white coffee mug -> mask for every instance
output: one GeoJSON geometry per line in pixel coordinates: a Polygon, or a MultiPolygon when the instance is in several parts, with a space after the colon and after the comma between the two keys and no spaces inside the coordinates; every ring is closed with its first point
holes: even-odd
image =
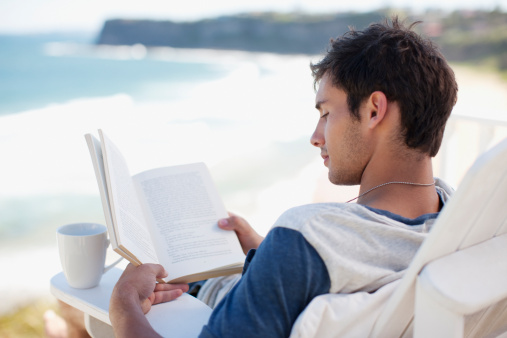
{"type": "Polygon", "coordinates": [[[61,263],[64,274],[69,285],[74,288],[78,288],[82,289],[94,287],[98,285],[103,274],[119,262],[121,258],[107,267],[105,265],[106,252],[110,242],[107,238],[107,230],[104,225],[92,223],[76,223],[62,226],[57,229],[57,238],[61,263]]]}

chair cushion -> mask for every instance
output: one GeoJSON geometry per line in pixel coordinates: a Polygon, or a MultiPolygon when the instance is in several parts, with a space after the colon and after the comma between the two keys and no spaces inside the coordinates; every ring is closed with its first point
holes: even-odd
{"type": "Polygon", "coordinates": [[[363,292],[358,292],[350,294],[327,294],[319,296],[313,299],[299,316],[293,326],[290,338],[327,337],[369,337],[374,324],[387,300],[394,291],[400,280],[395,281],[385,285],[373,293],[363,292]]]}

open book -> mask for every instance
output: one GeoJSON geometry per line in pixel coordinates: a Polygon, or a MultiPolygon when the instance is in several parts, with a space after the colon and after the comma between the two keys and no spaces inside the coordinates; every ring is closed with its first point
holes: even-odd
{"type": "Polygon", "coordinates": [[[245,257],[235,233],[218,228],[217,220],[228,216],[222,201],[213,183],[207,167],[202,163],[182,165],[153,169],[131,176],[126,161],[115,145],[99,130],[100,141],[90,133],[85,136],[91,156],[98,184],[112,249],[135,265],[146,263],[157,263],[163,265],[169,275],[164,281],[171,283],[186,283],[234,273],[241,272],[245,257]]]}

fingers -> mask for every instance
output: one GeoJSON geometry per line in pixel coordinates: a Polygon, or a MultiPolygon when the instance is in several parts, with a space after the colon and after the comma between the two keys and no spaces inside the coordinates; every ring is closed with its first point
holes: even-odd
{"type": "Polygon", "coordinates": [[[151,309],[151,305],[169,301],[176,299],[189,289],[187,284],[157,284],[156,279],[167,277],[168,274],[162,266],[158,264],[144,264],[137,266],[129,264],[116,284],[111,299],[112,308],[121,309],[127,307],[135,308],[138,305],[145,314],[151,309]],[[129,300],[128,304],[124,300],[129,300]]]}
{"type": "Polygon", "coordinates": [[[219,227],[225,230],[233,230],[237,235],[243,250],[245,254],[251,249],[257,248],[264,238],[258,234],[250,225],[246,220],[232,213],[229,213],[229,217],[218,221],[219,227]]]}
{"type": "Polygon", "coordinates": [[[158,283],[155,287],[155,291],[168,291],[178,289],[182,290],[183,292],[187,292],[189,288],[188,284],[174,284],[158,283]]]}
{"type": "Polygon", "coordinates": [[[154,292],[149,297],[150,304],[157,304],[165,302],[171,301],[179,297],[185,292],[189,290],[188,284],[170,284],[160,283],[155,286],[154,292]]]}
{"type": "Polygon", "coordinates": [[[153,305],[157,304],[171,301],[179,297],[184,293],[181,289],[174,289],[174,290],[154,292],[154,298],[152,299],[152,303],[153,305]]]}
{"type": "Polygon", "coordinates": [[[252,229],[248,222],[244,219],[243,218],[238,216],[231,213],[229,213],[230,217],[222,219],[221,218],[218,222],[219,227],[225,230],[235,230],[236,232],[243,233],[251,230],[252,229]]]}
{"type": "Polygon", "coordinates": [[[226,218],[224,219],[220,219],[218,222],[218,226],[223,229],[227,230],[231,230],[232,229],[228,219],[226,218]]]}
{"type": "Polygon", "coordinates": [[[122,292],[128,290],[137,293],[139,299],[143,299],[148,298],[153,291],[156,285],[156,279],[166,277],[167,273],[161,265],[157,264],[144,264],[136,266],[129,264],[116,284],[115,288],[122,292]]]}

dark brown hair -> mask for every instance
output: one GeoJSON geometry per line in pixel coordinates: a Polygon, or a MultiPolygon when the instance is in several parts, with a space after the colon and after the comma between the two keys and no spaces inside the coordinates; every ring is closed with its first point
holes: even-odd
{"type": "Polygon", "coordinates": [[[310,66],[313,74],[315,85],[328,72],[334,85],[347,93],[347,103],[352,115],[359,119],[359,105],[375,91],[382,91],[389,101],[396,101],[400,107],[402,137],[408,148],[414,148],[433,157],[437,154],[442,141],[445,125],[457,98],[457,85],[453,72],[438,49],[430,40],[424,39],[411,30],[418,22],[412,24],[407,28],[394,16],[389,24],[388,19],[381,23],[374,23],[362,31],[351,30],[340,37],[331,40],[330,49],[321,61],[310,66]]]}

